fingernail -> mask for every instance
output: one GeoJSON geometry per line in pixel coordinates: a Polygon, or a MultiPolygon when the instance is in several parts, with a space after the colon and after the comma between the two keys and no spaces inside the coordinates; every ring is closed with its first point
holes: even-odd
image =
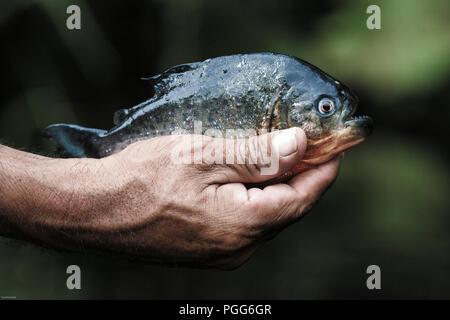
{"type": "Polygon", "coordinates": [[[277,150],[280,157],[286,157],[291,155],[297,152],[298,147],[297,144],[296,134],[296,130],[295,128],[291,128],[291,129],[286,130],[276,135],[273,139],[273,147],[277,150]]]}

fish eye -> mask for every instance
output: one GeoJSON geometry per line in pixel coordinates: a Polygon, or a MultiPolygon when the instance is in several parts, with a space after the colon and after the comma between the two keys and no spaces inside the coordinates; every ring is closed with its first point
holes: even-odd
{"type": "Polygon", "coordinates": [[[319,111],[320,115],[327,116],[332,115],[330,114],[334,113],[335,107],[334,102],[331,100],[327,98],[321,99],[318,105],[318,113],[319,111]]]}

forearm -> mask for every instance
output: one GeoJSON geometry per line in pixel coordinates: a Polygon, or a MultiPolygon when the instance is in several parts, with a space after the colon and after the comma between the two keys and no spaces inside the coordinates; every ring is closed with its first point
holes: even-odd
{"type": "Polygon", "coordinates": [[[27,233],[31,231],[32,220],[41,220],[40,214],[44,212],[42,204],[42,197],[47,197],[47,204],[55,200],[53,195],[48,194],[48,189],[50,185],[44,181],[37,181],[43,174],[43,169],[44,157],[39,156],[15,150],[4,146],[0,146],[0,234],[6,236],[19,238],[28,237],[27,233]]]}
{"type": "Polygon", "coordinates": [[[0,146],[0,235],[14,238],[30,240],[68,249],[76,247],[83,237],[77,239],[76,234],[89,232],[98,228],[103,228],[107,225],[104,214],[100,215],[99,212],[110,212],[113,216],[114,195],[124,190],[121,177],[107,168],[102,161],[94,159],[53,159],[15,150],[4,146],[0,146]]]}

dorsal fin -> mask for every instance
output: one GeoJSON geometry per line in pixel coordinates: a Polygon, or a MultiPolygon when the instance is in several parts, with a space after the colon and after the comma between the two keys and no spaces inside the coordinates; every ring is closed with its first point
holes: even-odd
{"type": "Polygon", "coordinates": [[[127,109],[120,109],[114,113],[113,120],[114,125],[118,126],[119,125],[126,119],[129,114],[129,110],[127,109]]]}
{"type": "Polygon", "coordinates": [[[199,62],[195,62],[193,63],[189,63],[177,65],[172,67],[157,75],[149,77],[144,77],[140,79],[144,80],[148,80],[150,81],[157,80],[161,80],[173,74],[182,73],[195,69],[198,66],[199,62]]]}
{"type": "Polygon", "coordinates": [[[172,67],[168,69],[162,73],[151,77],[144,77],[140,79],[143,80],[149,81],[154,88],[155,92],[157,95],[165,93],[166,83],[170,81],[170,77],[177,74],[181,74],[192,70],[196,68],[201,62],[195,62],[193,63],[189,63],[177,65],[172,67]]]}

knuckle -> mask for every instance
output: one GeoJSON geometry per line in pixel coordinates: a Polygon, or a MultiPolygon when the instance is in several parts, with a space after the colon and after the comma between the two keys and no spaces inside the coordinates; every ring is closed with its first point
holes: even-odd
{"type": "Polygon", "coordinates": [[[265,135],[261,136],[254,136],[249,139],[249,149],[251,164],[255,164],[258,168],[264,166],[268,165],[270,161],[270,154],[271,150],[270,137],[269,135],[265,135]]]}
{"type": "Polygon", "coordinates": [[[236,139],[235,147],[236,163],[237,164],[244,164],[249,163],[251,155],[249,155],[249,142],[248,144],[249,139],[236,139]]]}
{"type": "Polygon", "coordinates": [[[224,263],[219,265],[218,268],[218,269],[226,271],[232,271],[237,269],[243,265],[244,265],[247,260],[248,262],[249,255],[241,255],[237,257],[232,258],[234,259],[229,259],[224,263]]]}
{"type": "Polygon", "coordinates": [[[220,247],[220,251],[224,253],[228,253],[233,254],[241,250],[247,246],[249,245],[249,240],[242,237],[238,235],[232,234],[223,238],[223,241],[220,247]]]}
{"type": "Polygon", "coordinates": [[[248,139],[248,144],[249,164],[257,164],[258,162],[259,139],[256,138],[258,137],[252,137],[248,139]]]}

